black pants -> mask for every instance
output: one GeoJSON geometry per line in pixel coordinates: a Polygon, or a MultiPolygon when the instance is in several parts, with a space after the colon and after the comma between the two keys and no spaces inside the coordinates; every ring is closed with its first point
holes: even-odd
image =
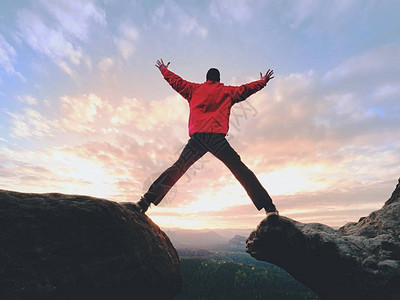
{"type": "Polygon", "coordinates": [[[144,197],[147,201],[158,205],[171,188],[196,161],[202,157],[205,153],[210,152],[225,164],[244,188],[258,210],[265,208],[269,211],[275,211],[275,207],[270,196],[258,180],[253,172],[241,161],[240,157],[237,153],[230,145],[226,139],[225,134],[215,133],[195,133],[189,140],[176,162],[162,173],[153,183],[144,197]]]}

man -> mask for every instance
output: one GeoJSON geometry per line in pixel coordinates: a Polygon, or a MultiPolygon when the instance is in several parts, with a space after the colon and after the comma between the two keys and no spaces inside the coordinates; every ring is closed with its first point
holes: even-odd
{"type": "Polygon", "coordinates": [[[158,205],[170,189],[189,168],[206,153],[210,152],[225,164],[244,188],[258,210],[265,209],[268,214],[278,214],[270,196],[260,183],[252,171],[247,168],[238,155],[225,138],[229,128],[229,119],[231,107],[236,103],[243,101],[252,94],[262,89],[273,77],[273,70],[268,70],[264,76],[260,72],[260,80],[252,82],[239,86],[226,86],[220,82],[220,72],[213,67],[206,73],[206,82],[199,84],[186,81],[168,69],[170,62],[166,66],[162,59],[156,61],[156,66],[173,89],[183,96],[188,102],[190,107],[189,124],[189,140],[178,159],[171,167],[166,170],[153,182],[148,191],[135,205],[142,213],[146,212],[151,203],[158,205]]]}

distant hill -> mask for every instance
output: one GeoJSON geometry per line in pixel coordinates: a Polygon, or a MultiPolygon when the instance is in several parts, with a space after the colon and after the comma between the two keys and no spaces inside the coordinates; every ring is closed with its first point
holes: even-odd
{"type": "Polygon", "coordinates": [[[223,245],[226,245],[229,239],[225,238],[214,231],[206,230],[191,230],[178,229],[174,230],[165,230],[175,248],[186,249],[186,248],[193,249],[191,248],[203,249],[210,249],[217,248],[223,245]]]}
{"type": "Polygon", "coordinates": [[[205,229],[201,230],[181,229],[177,228],[169,229],[163,228],[163,230],[169,237],[175,248],[180,249],[208,249],[206,250],[230,247],[236,248],[240,247],[244,249],[245,245],[246,237],[253,229],[205,229]],[[241,247],[238,239],[244,242],[241,247]]]}
{"type": "Polygon", "coordinates": [[[228,245],[230,248],[239,249],[245,249],[246,245],[246,240],[247,238],[243,236],[239,235],[235,235],[233,238],[228,241],[228,245]]]}

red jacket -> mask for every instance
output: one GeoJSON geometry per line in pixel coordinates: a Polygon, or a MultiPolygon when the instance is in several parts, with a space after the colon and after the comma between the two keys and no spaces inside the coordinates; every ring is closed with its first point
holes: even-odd
{"type": "Polygon", "coordinates": [[[226,86],[220,82],[208,81],[201,84],[186,81],[165,67],[161,72],[167,82],[180,94],[189,102],[190,111],[189,120],[189,137],[198,132],[206,132],[227,134],[229,127],[229,119],[231,107],[236,103],[244,100],[251,95],[266,86],[266,82],[263,80],[254,81],[240,86],[226,86]]]}

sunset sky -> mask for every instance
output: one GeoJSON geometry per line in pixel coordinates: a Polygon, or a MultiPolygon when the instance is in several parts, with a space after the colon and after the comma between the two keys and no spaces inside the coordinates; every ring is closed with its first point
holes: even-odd
{"type": "MultiPolygon", "coordinates": [[[[269,68],[274,69],[275,77],[266,88],[233,107],[228,140],[272,196],[281,214],[303,222],[319,222],[332,226],[341,226],[379,209],[390,196],[400,175],[400,1],[341,0],[337,1],[299,0],[266,1],[258,0],[158,1],[12,0],[0,2],[0,189],[28,192],[54,192],[91,195],[117,201],[137,201],[157,175],[174,162],[188,139],[188,104],[171,89],[154,64],[159,57],[171,62],[170,69],[189,81],[203,82],[208,68],[215,67],[221,71],[221,81],[230,85],[239,85],[256,79],[269,68]]],[[[244,190],[225,166],[210,154],[206,154],[181,179],[159,206],[150,208],[148,215],[162,228],[255,228],[264,217],[253,205],[244,190]]]]}

